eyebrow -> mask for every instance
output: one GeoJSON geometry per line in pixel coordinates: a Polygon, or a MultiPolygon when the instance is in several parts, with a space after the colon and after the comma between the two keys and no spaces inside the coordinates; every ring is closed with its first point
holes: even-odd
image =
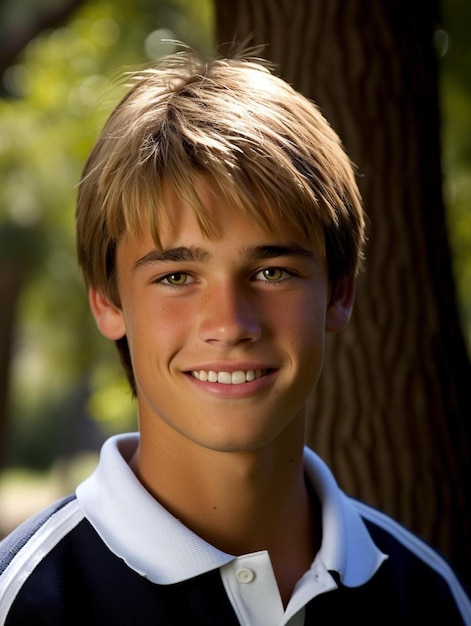
{"type": "MultiPolygon", "coordinates": [[[[155,249],[151,251],[136,261],[134,265],[134,271],[142,267],[158,263],[173,262],[204,262],[211,256],[208,250],[198,247],[191,247],[181,246],[174,248],[170,248],[162,251],[155,249]]],[[[299,257],[311,259],[315,257],[315,253],[310,249],[294,243],[287,244],[278,244],[262,245],[246,248],[242,250],[242,256],[250,260],[260,260],[271,259],[285,256],[292,257],[299,257]]]]}
{"type": "Polygon", "coordinates": [[[246,249],[245,256],[248,258],[255,260],[271,259],[285,256],[292,257],[299,257],[311,259],[315,257],[314,251],[298,244],[292,243],[287,244],[276,244],[255,246],[255,247],[246,249]]]}
{"type": "Polygon", "coordinates": [[[193,262],[206,260],[209,256],[209,252],[199,247],[191,247],[179,246],[181,247],[171,248],[160,251],[156,249],[152,250],[141,258],[137,260],[134,266],[134,271],[144,266],[157,263],[174,262],[193,262]]]}

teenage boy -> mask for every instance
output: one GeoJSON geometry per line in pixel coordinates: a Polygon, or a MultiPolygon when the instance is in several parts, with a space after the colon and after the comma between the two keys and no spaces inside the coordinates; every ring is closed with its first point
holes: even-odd
{"type": "Polygon", "coordinates": [[[403,624],[432,623],[471,624],[470,602],[447,564],[433,551],[386,516],[343,495],[323,462],[305,446],[306,402],[321,373],[325,333],[340,331],[348,322],[354,298],[354,284],[364,241],[364,220],[353,171],[337,137],[315,107],[258,61],[247,59],[205,61],[186,51],[167,58],[160,66],[135,76],[131,90],[111,115],[87,163],[79,191],[77,214],[78,254],[88,288],[91,308],[102,335],[116,342],[138,404],[140,434],[117,436],[105,443],[96,473],[78,487],[76,494],[52,506],[5,539],[1,552],[0,624],[200,625],[403,624]]]}

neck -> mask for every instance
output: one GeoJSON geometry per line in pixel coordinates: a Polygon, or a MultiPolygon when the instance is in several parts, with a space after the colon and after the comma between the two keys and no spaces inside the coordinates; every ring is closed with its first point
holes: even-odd
{"type": "Polygon", "coordinates": [[[220,452],[199,447],[169,445],[168,438],[154,436],[150,433],[141,432],[141,444],[131,465],[143,484],[170,512],[194,532],[222,551],[236,556],[268,549],[283,600],[287,602],[297,581],[310,566],[320,543],[320,526],[318,509],[305,483],[303,464],[303,437],[286,438],[251,452],[220,452]],[[158,445],[165,440],[166,446],[158,445]]]}

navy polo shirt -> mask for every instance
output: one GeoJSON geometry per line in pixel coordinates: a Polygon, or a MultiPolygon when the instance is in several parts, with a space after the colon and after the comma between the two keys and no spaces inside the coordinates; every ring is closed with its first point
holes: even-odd
{"type": "Polygon", "coordinates": [[[20,527],[0,544],[0,626],[97,624],[119,626],[202,624],[262,626],[317,624],[325,623],[401,625],[427,622],[471,625],[471,603],[447,563],[416,537],[385,515],[346,496],[338,487],[326,465],[309,449],[305,448],[305,472],[322,505],[322,544],[311,566],[298,582],[286,609],[282,605],[268,551],[235,556],[222,552],[186,528],[148,493],[127,464],[138,445],[138,434],[111,437],[103,446],[97,470],[78,487],[75,495],[60,501],[20,527]]]}

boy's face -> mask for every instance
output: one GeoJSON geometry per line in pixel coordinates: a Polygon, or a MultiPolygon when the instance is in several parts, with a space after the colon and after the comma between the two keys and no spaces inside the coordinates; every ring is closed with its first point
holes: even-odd
{"type": "Polygon", "coordinates": [[[217,238],[209,239],[202,234],[192,211],[171,191],[167,197],[174,220],[173,228],[163,220],[159,232],[163,250],[157,250],[149,231],[139,237],[123,236],[117,251],[117,275],[121,306],[118,310],[103,295],[91,290],[90,301],[98,326],[105,336],[115,340],[126,334],[134,369],[141,426],[185,443],[221,451],[246,451],[256,449],[271,442],[297,421],[304,430],[304,405],[320,374],[323,358],[325,331],[338,331],[348,322],[354,290],[350,284],[335,302],[329,303],[326,263],[306,241],[297,240],[288,224],[277,234],[267,233],[251,219],[230,206],[203,181],[199,180],[204,199],[218,228],[217,238]]]}

